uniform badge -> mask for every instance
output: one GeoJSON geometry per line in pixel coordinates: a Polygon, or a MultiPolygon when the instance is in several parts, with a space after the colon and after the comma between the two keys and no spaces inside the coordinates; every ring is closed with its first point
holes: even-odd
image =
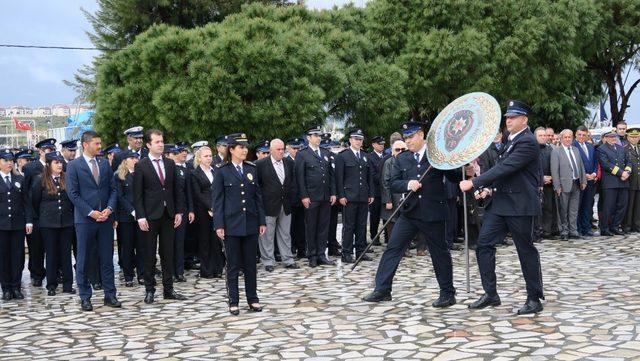
{"type": "Polygon", "coordinates": [[[247,179],[250,179],[248,180],[253,181],[253,175],[251,173],[247,173],[247,179]]]}
{"type": "Polygon", "coordinates": [[[14,184],[16,188],[20,189],[21,188],[21,184],[19,182],[15,182],[14,184]]]}
{"type": "Polygon", "coordinates": [[[326,156],[324,156],[324,160],[328,162],[328,157],[326,156]]]}
{"type": "Polygon", "coordinates": [[[367,160],[365,156],[363,156],[364,163],[365,162],[367,162],[367,160]]]}
{"type": "Polygon", "coordinates": [[[183,170],[180,170],[180,176],[183,177],[184,175],[183,170]]]}

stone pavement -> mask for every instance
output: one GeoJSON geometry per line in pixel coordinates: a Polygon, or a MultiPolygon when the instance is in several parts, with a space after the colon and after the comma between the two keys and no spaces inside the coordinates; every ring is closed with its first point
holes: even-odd
{"type": "Polygon", "coordinates": [[[229,316],[225,301],[225,286],[223,280],[200,280],[190,271],[187,283],[177,284],[177,289],[190,297],[186,302],[172,302],[159,298],[153,306],[143,304],[144,286],[127,288],[119,281],[118,294],[125,308],[116,311],[102,306],[100,290],[93,297],[95,312],[80,313],[77,296],[63,295],[48,297],[44,288],[35,289],[28,284],[28,273],[24,274],[26,300],[0,303],[0,358],[9,360],[32,359],[288,359],[326,360],[335,359],[432,359],[439,360],[472,359],[590,360],[640,359],[640,238],[635,235],[627,237],[599,238],[568,241],[544,241],[540,245],[546,295],[545,310],[537,316],[514,316],[515,311],[525,302],[524,285],[514,247],[499,248],[497,263],[499,288],[503,306],[471,312],[466,307],[482,292],[472,251],[471,294],[465,291],[464,252],[453,251],[458,304],[445,310],[430,308],[431,301],[437,297],[437,287],[429,257],[413,257],[402,261],[394,286],[393,301],[379,304],[364,303],[359,298],[371,289],[373,277],[382,248],[377,247],[374,262],[367,262],[353,272],[342,266],[287,270],[278,266],[273,274],[259,270],[259,294],[265,309],[262,313],[250,313],[243,309],[238,317],[229,316]]]}

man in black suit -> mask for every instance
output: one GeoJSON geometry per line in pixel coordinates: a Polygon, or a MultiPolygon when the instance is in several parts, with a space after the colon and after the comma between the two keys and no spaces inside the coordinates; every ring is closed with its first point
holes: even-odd
{"type": "Polygon", "coordinates": [[[144,301],[149,304],[154,302],[155,284],[154,272],[156,265],[156,251],[159,237],[159,251],[161,262],[164,299],[172,299],[183,300],[187,298],[176,292],[173,287],[173,265],[175,228],[179,227],[182,222],[182,217],[185,207],[176,178],[176,167],[174,162],[170,159],[163,157],[164,144],[162,131],[150,129],[145,133],[145,140],[149,153],[148,157],[140,160],[135,166],[134,177],[134,205],[139,227],[144,233],[144,273],[146,293],[144,301]]]}
{"type": "MultiPolygon", "coordinates": [[[[291,184],[293,188],[292,191],[291,208],[291,227],[290,231],[292,242],[292,253],[296,253],[296,258],[300,259],[305,257],[306,248],[304,214],[304,208],[302,205],[297,188],[297,182],[294,178],[291,184]]],[[[287,152],[290,154],[285,158],[295,163],[295,159],[298,151],[304,147],[304,143],[302,138],[292,138],[287,141],[287,152]]]]}
{"type": "MultiPolygon", "coordinates": [[[[44,243],[42,239],[39,227],[38,222],[34,222],[31,234],[26,236],[29,251],[28,266],[33,286],[38,287],[42,286],[42,281],[46,275],[45,264],[45,254],[44,243]]],[[[38,149],[39,155],[39,160],[27,163],[23,168],[24,176],[24,189],[29,191],[35,178],[43,172],[45,163],[45,155],[56,150],[56,139],[50,138],[39,142],[34,146],[38,149]]]]}
{"type": "MultiPolygon", "coordinates": [[[[139,126],[135,126],[124,131],[124,133],[127,137],[128,147],[127,149],[134,153],[138,154],[141,159],[148,156],[148,150],[142,147],[143,135],[143,127],[139,126]]],[[[113,171],[115,172],[120,164],[124,159],[125,152],[116,153],[111,164],[113,171]]],[[[105,148],[105,154],[107,151],[105,148]]]]}
{"type": "Polygon", "coordinates": [[[291,198],[295,196],[292,185],[294,181],[294,162],[284,157],[285,143],[279,139],[273,139],[270,143],[269,149],[270,155],[257,161],[258,183],[260,187],[266,215],[266,233],[260,236],[259,242],[261,261],[267,271],[272,273],[275,261],[274,252],[274,239],[277,231],[277,241],[282,261],[286,268],[295,269],[299,268],[294,259],[291,250],[291,236],[290,232],[291,222],[291,198]]]}
{"type": "Polygon", "coordinates": [[[541,268],[538,251],[533,243],[533,232],[534,218],[541,213],[539,194],[540,174],[540,166],[539,145],[528,127],[528,116],[531,112],[530,107],[521,101],[510,100],[505,114],[507,129],[510,133],[507,143],[499,155],[498,163],[491,169],[475,178],[460,182],[460,188],[464,193],[475,187],[482,189],[477,198],[491,197],[486,205],[482,228],[478,237],[476,253],[483,287],[485,294],[468,308],[478,309],[502,304],[497,292],[495,268],[495,244],[506,237],[507,232],[511,233],[517,250],[526,284],[528,298],[524,306],[519,310],[517,314],[528,314],[540,312],[543,308],[540,299],[544,299],[541,268]]]}

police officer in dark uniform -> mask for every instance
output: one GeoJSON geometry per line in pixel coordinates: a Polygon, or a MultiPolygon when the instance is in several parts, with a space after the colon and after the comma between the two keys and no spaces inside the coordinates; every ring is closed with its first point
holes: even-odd
{"type": "Polygon", "coordinates": [[[215,139],[216,145],[216,150],[217,154],[214,156],[212,164],[215,165],[219,163],[224,163],[226,159],[228,152],[228,147],[230,140],[230,136],[222,135],[215,139]]]}
{"type": "Polygon", "coordinates": [[[63,166],[63,171],[66,171],[66,167],[67,163],[76,158],[76,154],[78,146],[77,145],[78,139],[71,139],[60,142],[61,148],[61,153],[64,159],[63,166]]]}
{"type": "Polygon", "coordinates": [[[31,233],[33,226],[31,218],[30,209],[28,205],[29,197],[24,178],[13,171],[14,154],[8,149],[2,149],[0,153],[0,281],[3,293],[2,300],[7,301],[14,299],[23,299],[24,297],[21,291],[21,285],[22,271],[24,267],[24,242],[25,234],[31,233]]]}
{"type": "Polygon", "coordinates": [[[320,148],[322,131],[320,126],[314,126],[306,131],[308,143],[308,147],[298,152],[295,167],[298,189],[305,212],[307,251],[307,256],[309,260],[309,266],[313,268],[319,265],[335,265],[335,262],[328,259],[325,254],[327,245],[330,216],[330,208],[336,201],[336,195],[335,186],[329,151],[320,148]]]}
{"type": "MultiPolygon", "coordinates": [[[[297,187],[297,183],[294,169],[294,179],[292,183],[291,196],[292,209],[291,212],[291,227],[292,251],[296,256],[299,259],[306,257],[305,224],[304,217],[304,208],[302,205],[297,187]]],[[[287,156],[295,165],[295,159],[298,153],[304,146],[304,142],[302,138],[291,138],[287,140],[287,156]]]]}
{"type": "Polygon", "coordinates": [[[73,286],[73,275],[71,258],[73,233],[74,208],[66,192],[63,167],[65,160],[61,152],[51,152],[45,155],[46,163],[44,171],[33,182],[31,193],[34,218],[38,218],[38,224],[45,244],[46,254],[46,272],[48,296],[55,296],[58,283],[58,269],[62,271],[63,293],[75,293],[73,286]]]}
{"type": "MultiPolygon", "coordinates": [[[[124,131],[124,135],[127,137],[128,146],[126,149],[130,150],[140,156],[140,159],[148,157],[148,150],[143,145],[143,132],[144,128],[140,126],[135,126],[124,131]]],[[[111,163],[112,169],[115,173],[115,171],[124,158],[124,153],[115,154],[111,163]]]]}
{"type": "Polygon", "coordinates": [[[227,259],[227,270],[226,274],[229,303],[229,310],[232,315],[239,315],[239,307],[238,275],[241,267],[244,273],[246,298],[251,311],[258,312],[262,310],[257,293],[257,272],[256,261],[259,235],[265,234],[266,228],[265,214],[260,190],[257,180],[257,169],[254,163],[246,161],[248,150],[248,141],[245,134],[238,133],[230,135],[229,150],[225,163],[218,163],[212,186],[213,206],[213,225],[217,235],[223,242],[227,259]]]}
{"type": "MultiPolygon", "coordinates": [[[[45,260],[45,250],[43,241],[39,229],[37,221],[33,225],[33,231],[27,237],[27,242],[29,251],[28,268],[31,275],[32,285],[36,287],[42,286],[42,281],[46,275],[46,271],[44,266],[45,260]]],[[[45,164],[45,155],[50,152],[55,151],[56,147],[56,139],[50,138],[39,142],[34,146],[38,149],[39,155],[39,160],[26,164],[23,169],[24,174],[25,188],[27,192],[31,189],[32,184],[35,178],[43,172],[45,164]]]]}
{"type": "MultiPolygon", "coordinates": [[[[343,206],[339,202],[335,202],[331,207],[328,235],[327,246],[329,256],[341,256],[341,246],[337,239],[337,233],[338,219],[340,214],[343,210],[343,206]]],[[[332,168],[335,169],[335,165],[336,155],[330,150],[334,147],[340,146],[341,144],[331,139],[331,133],[323,133],[320,148],[329,151],[329,158],[332,168]]]]}
{"type": "MultiPolygon", "coordinates": [[[[371,140],[372,150],[369,155],[369,159],[372,166],[371,170],[373,177],[373,194],[374,200],[369,206],[369,226],[370,238],[372,239],[377,235],[381,216],[381,177],[385,145],[385,139],[381,136],[374,136],[371,140]]],[[[388,235],[385,229],[385,239],[388,239],[388,235]]],[[[376,240],[376,245],[380,244],[380,240],[376,240]]]]}
{"type": "Polygon", "coordinates": [[[375,290],[362,299],[369,302],[391,301],[392,282],[399,263],[417,233],[422,232],[425,236],[440,289],[440,296],[432,305],[439,308],[451,306],[456,303],[453,283],[451,254],[445,239],[445,223],[447,215],[446,194],[443,182],[443,176],[454,182],[461,180],[461,169],[444,171],[432,167],[420,183],[420,178],[430,166],[426,154],[427,147],[422,123],[412,121],[403,124],[402,133],[409,151],[401,152],[396,158],[390,179],[391,193],[401,193],[408,198],[401,209],[401,213],[394,227],[388,245],[381,258],[375,280],[375,290]],[[412,190],[415,194],[406,195],[412,190]]]}
{"type": "Polygon", "coordinates": [[[602,212],[602,218],[600,221],[600,236],[624,235],[624,231],[620,227],[626,214],[628,201],[629,179],[632,169],[623,146],[615,144],[619,139],[614,129],[603,134],[603,144],[596,149],[597,158],[602,168],[601,195],[603,199],[602,212]]]}
{"type": "MultiPolygon", "coordinates": [[[[118,154],[123,151],[118,143],[108,145],[103,151],[104,153],[103,155],[108,161],[111,166],[115,163],[115,159],[118,154]]],[[[123,159],[121,155],[120,159],[120,163],[123,159]]],[[[119,167],[119,162],[118,165],[119,167]]]]}
{"type": "Polygon", "coordinates": [[[534,218],[540,215],[541,209],[539,196],[540,174],[540,153],[538,143],[528,127],[528,116],[531,112],[529,106],[520,101],[510,99],[505,114],[507,129],[510,133],[507,143],[499,155],[498,163],[491,169],[477,177],[460,183],[460,187],[463,192],[469,191],[474,187],[484,187],[476,198],[491,197],[485,207],[483,223],[478,239],[476,253],[483,287],[485,294],[478,300],[471,304],[469,308],[478,309],[502,304],[497,292],[495,269],[495,244],[504,239],[509,231],[512,235],[519,257],[527,289],[527,301],[517,314],[528,314],[540,312],[543,308],[540,299],[544,299],[539,254],[533,242],[533,232],[534,218]]]}
{"type": "MultiPolygon", "coordinates": [[[[374,194],[373,165],[371,161],[372,156],[362,150],[364,135],[362,129],[356,128],[348,132],[350,147],[342,151],[336,156],[335,169],[336,188],[338,201],[343,206],[342,263],[353,263],[354,238],[355,236],[355,249],[356,257],[360,257],[367,245],[366,239],[368,207],[373,202],[374,194]]],[[[372,261],[366,253],[361,260],[372,261]]]]}
{"type": "Polygon", "coordinates": [[[640,232],[640,145],[638,144],[640,139],[640,127],[632,125],[628,127],[626,134],[627,136],[627,143],[625,147],[629,161],[629,164],[632,168],[629,179],[629,197],[627,214],[626,215],[623,230],[628,233],[631,232],[635,233],[640,232]]]}
{"type": "Polygon", "coordinates": [[[25,165],[34,160],[33,154],[33,150],[21,148],[15,155],[16,162],[15,163],[15,167],[14,167],[17,173],[23,176],[24,176],[24,171],[23,173],[24,167],[25,165]]]}

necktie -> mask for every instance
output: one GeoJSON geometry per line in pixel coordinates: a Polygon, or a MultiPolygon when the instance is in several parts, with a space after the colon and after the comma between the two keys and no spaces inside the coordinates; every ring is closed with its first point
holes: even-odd
{"type": "Polygon", "coordinates": [[[571,148],[572,147],[566,147],[567,151],[568,151],[572,169],[573,176],[574,180],[578,178],[577,165],[574,158],[571,148]]]}
{"type": "Polygon", "coordinates": [[[360,153],[358,152],[356,152],[356,156],[358,160],[361,160],[360,153]]]}
{"type": "Polygon", "coordinates": [[[238,172],[242,177],[243,175],[242,169],[240,165],[236,165],[236,168],[238,172]]]}
{"type": "Polygon", "coordinates": [[[9,176],[6,176],[5,178],[5,182],[8,188],[10,189],[11,187],[11,181],[9,176]]]}
{"type": "Polygon", "coordinates": [[[420,159],[420,154],[418,153],[414,153],[414,156],[416,163],[419,163],[420,159]]]}
{"type": "Polygon", "coordinates": [[[97,185],[98,183],[99,185],[99,173],[97,165],[95,158],[92,158],[90,161],[91,165],[91,169],[93,177],[97,185]]]}
{"type": "Polygon", "coordinates": [[[156,162],[158,174],[161,183],[164,187],[165,179],[162,169],[160,165],[160,160],[162,159],[154,159],[154,162],[156,162]]]}
{"type": "Polygon", "coordinates": [[[61,178],[57,177],[54,177],[54,183],[57,185],[59,185],[59,179],[61,178]]]}
{"type": "Polygon", "coordinates": [[[275,167],[280,183],[283,184],[284,182],[285,175],[284,174],[283,164],[282,161],[278,161],[277,163],[276,161],[276,167],[275,167]]]}
{"type": "Polygon", "coordinates": [[[582,143],[582,148],[584,152],[587,159],[589,159],[588,148],[586,147],[586,143],[582,143]]]}
{"type": "Polygon", "coordinates": [[[319,148],[317,151],[318,158],[319,156],[321,159],[321,152],[319,148]]]}

